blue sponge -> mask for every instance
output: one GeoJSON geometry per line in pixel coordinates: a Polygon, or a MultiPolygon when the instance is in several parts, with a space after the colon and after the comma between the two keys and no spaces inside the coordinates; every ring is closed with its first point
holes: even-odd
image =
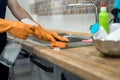
{"type": "Polygon", "coordinates": [[[98,23],[93,24],[90,28],[90,31],[93,35],[94,33],[95,35],[96,31],[97,33],[100,27],[98,23]]]}

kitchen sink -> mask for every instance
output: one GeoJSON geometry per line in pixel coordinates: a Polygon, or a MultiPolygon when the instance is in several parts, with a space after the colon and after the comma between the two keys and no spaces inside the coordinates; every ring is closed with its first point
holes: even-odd
{"type": "Polygon", "coordinates": [[[67,36],[62,36],[68,38],[69,40],[69,42],[80,42],[80,41],[88,39],[88,37],[79,36],[71,35],[65,35],[67,36]]]}
{"type": "MultiPolygon", "coordinates": [[[[94,43],[90,43],[84,42],[81,40],[86,40],[91,38],[87,36],[84,36],[73,34],[59,33],[58,32],[59,35],[65,37],[69,39],[68,48],[78,47],[85,46],[89,46],[93,44],[94,43]]],[[[39,39],[33,36],[28,38],[30,39],[30,40],[38,42],[46,46],[50,46],[50,43],[46,41],[42,40],[39,39]]]]}
{"type": "Polygon", "coordinates": [[[69,35],[62,36],[68,38],[69,39],[68,48],[81,47],[86,46],[90,46],[94,44],[92,43],[84,42],[81,40],[87,40],[91,38],[87,36],[75,35],[73,34],[72,36],[71,34],[69,35]]]}

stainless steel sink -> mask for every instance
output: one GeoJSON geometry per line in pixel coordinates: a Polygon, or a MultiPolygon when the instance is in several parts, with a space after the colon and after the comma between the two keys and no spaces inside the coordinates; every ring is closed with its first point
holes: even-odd
{"type": "Polygon", "coordinates": [[[93,43],[82,42],[84,41],[81,40],[86,40],[91,38],[87,36],[75,35],[68,35],[64,36],[64,37],[68,38],[70,42],[68,44],[68,48],[80,47],[93,45],[93,43]]]}
{"type": "Polygon", "coordinates": [[[88,37],[82,36],[70,35],[65,35],[67,36],[62,36],[68,38],[70,42],[80,42],[80,41],[88,39],[88,37]]]}
{"type": "MultiPolygon", "coordinates": [[[[69,39],[68,48],[78,47],[83,46],[89,46],[93,44],[94,43],[90,43],[82,42],[82,40],[90,39],[90,37],[86,36],[77,35],[73,34],[59,33],[58,32],[59,35],[65,37],[69,39]]],[[[34,41],[38,42],[47,46],[50,46],[50,43],[46,41],[38,39],[38,38],[31,36],[33,37],[29,37],[29,39],[34,41]]]]}

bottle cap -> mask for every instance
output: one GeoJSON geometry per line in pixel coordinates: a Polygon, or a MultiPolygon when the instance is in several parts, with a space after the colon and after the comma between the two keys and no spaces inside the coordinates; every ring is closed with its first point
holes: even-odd
{"type": "Polygon", "coordinates": [[[97,32],[98,32],[99,28],[100,28],[98,23],[94,23],[96,24],[93,24],[90,28],[91,33],[94,34],[97,32]]]}
{"type": "Polygon", "coordinates": [[[103,3],[101,6],[101,11],[106,11],[106,4],[103,3]]]}
{"type": "Polygon", "coordinates": [[[101,6],[102,7],[106,7],[106,4],[103,3],[101,6]]]}

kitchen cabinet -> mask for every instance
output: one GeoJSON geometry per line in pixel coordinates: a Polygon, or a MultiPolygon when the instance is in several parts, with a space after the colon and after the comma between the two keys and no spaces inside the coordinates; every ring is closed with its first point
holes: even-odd
{"type": "Polygon", "coordinates": [[[58,76],[58,80],[85,80],[83,78],[72,73],[58,66],[57,68],[58,76]]]}
{"type": "Polygon", "coordinates": [[[32,63],[33,63],[38,66],[39,70],[39,74],[40,78],[39,80],[57,80],[57,70],[56,65],[53,64],[47,61],[42,58],[39,57],[35,55],[31,55],[30,59],[32,63]]]}
{"type": "Polygon", "coordinates": [[[61,75],[61,80],[84,80],[84,79],[73,74],[65,70],[61,75]]]}
{"type": "Polygon", "coordinates": [[[85,80],[67,71],[52,63],[42,58],[35,55],[31,55],[30,59],[33,64],[37,66],[38,66],[39,70],[39,74],[40,78],[39,80],[85,80]]]}
{"type": "MultiPolygon", "coordinates": [[[[29,60],[29,53],[23,50],[22,49],[14,64],[10,69],[9,74],[9,80],[31,80],[31,76],[30,78],[32,70],[31,69],[31,62],[29,60]]],[[[35,80],[35,79],[34,78],[34,80],[35,80]]]]}

